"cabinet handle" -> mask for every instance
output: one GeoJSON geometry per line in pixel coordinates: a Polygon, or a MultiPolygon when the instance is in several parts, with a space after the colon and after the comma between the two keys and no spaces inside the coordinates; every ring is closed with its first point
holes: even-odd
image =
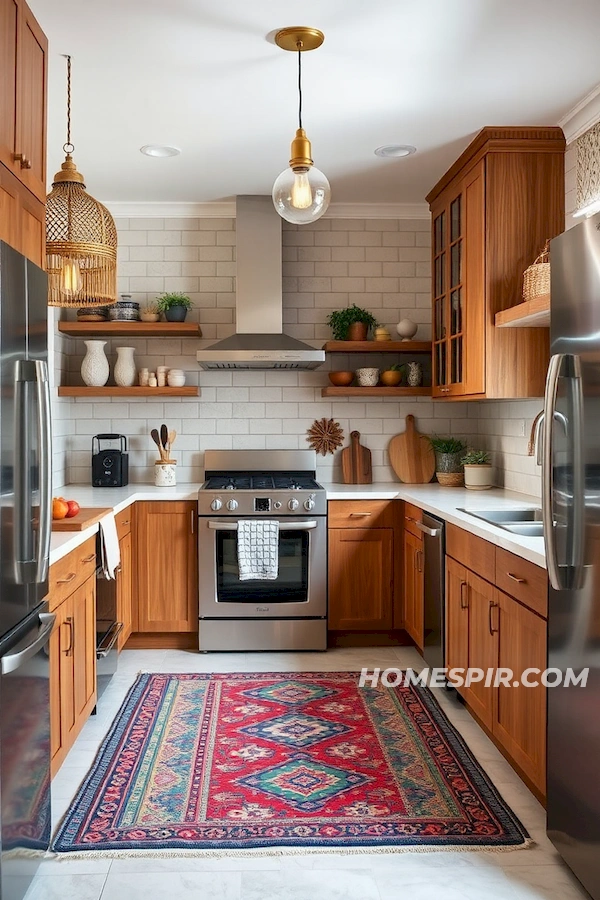
{"type": "Polygon", "coordinates": [[[468,609],[469,604],[468,603],[468,595],[466,589],[468,589],[468,585],[466,581],[462,581],[460,585],[460,609],[468,609]]]}
{"type": "Polygon", "coordinates": [[[95,561],[96,557],[96,556],[95,552],[86,557],[81,560],[81,564],[86,564],[90,562],[95,561]]]}
{"type": "Polygon", "coordinates": [[[406,521],[413,522],[417,521],[413,518],[409,516],[405,516],[406,521]]]}
{"type": "Polygon", "coordinates": [[[438,388],[441,393],[448,393],[450,392],[450,388],[448,387],[440,387],[438,388]]]}
{"type": "Polygon", "coordinates": [[[423,550],[417,550],[415,555],[416,561],[417,571],[422,574],[423,569],[422,565],[423,561],[423,550]]]}
{"type": "Polygon", "coordinates": [[[498,607],[497,603],[490,601],[489,606],[489,630],[491,635],[499,631],[499,627],[493,628],[493,609],[498,607]]]}
{"type": "Polygon", "coordinates": [[[65,624],[69,627],[69,646],[65,650],[65,655],[71,655],[73,650],[74,640],[74,635],[73,618],[68,616],[65,620],[65,624]]]}
{"type": "Polygon", "coordinates": [[[516,582],[520,584],[526,584],[527,580],[518,576],[517,576],[510,572],[507,573],[507,574],[509,578],[516,582]]]}
{"type": "Polygon", "coordinates": [[[67,584],[72,582],[76,577],[76,573],[72,571],[67,577],[63,579],[57,580],[56,584],[67,584]]]}
{"type": "Polygon", "coordinates": [[[195,531],[195,517],[196,513],[192,508],[191,513],[191,531],[193,535],[195,531]]]}
{"type": "Polygon", "coordinates": [[[357,512],[353,513],[350,513],[349,516],[351,518],[356,518],[369,517],[373,514],[370,512],[357,512]]]}
{"type": "Polygon", "coordinates": [[[13,159],[15,162],[19,162],[22,169],[27,169],[31,168],[31,161],[26,158],[23,153],[13,153],[13,159]]]}

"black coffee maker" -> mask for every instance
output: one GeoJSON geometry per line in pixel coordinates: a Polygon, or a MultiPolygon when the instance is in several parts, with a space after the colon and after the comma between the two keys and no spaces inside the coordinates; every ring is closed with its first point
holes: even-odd
{"type": "Polygon", "coordinates": [[[92,487],[120,487],[128,485],[128,463],[127,440],[125,436],[117,434],[100,434],[92,437],[92,487]],[[107,442],[114,442],[119,441],[118,448],[103,445],[107,442]]]}

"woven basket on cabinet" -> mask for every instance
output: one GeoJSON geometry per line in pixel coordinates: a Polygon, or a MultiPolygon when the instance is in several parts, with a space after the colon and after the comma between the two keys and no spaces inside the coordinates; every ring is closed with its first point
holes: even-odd
{"type": "Polygon", "coordinates": [[[523,300],[528,301],[550,293],[550,276],[549,243],[547,241],[542,251],[531,266],[526,269],[523,280],[523,300]]]}

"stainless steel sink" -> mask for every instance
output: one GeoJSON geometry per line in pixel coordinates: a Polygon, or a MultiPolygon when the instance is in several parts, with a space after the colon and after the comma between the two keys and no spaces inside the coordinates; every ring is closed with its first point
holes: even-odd
{"type": "Polygon", "coordinates": [[[511,508],[485,510],[461,508],[461,511],[515,534],[532,537],[543,537],[542,508],[511,508]]]}

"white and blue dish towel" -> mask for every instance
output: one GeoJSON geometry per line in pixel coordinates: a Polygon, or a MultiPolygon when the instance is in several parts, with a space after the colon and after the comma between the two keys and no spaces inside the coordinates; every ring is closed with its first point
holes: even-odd
{"type": "Polygon", "coordinates": [[[240,581],[261,580],[276,580],[278,576],[279,534],[279,522],[275,520],[262,519],[238,520],[237,537],[237,542],[239,577],[240,581]]]}

